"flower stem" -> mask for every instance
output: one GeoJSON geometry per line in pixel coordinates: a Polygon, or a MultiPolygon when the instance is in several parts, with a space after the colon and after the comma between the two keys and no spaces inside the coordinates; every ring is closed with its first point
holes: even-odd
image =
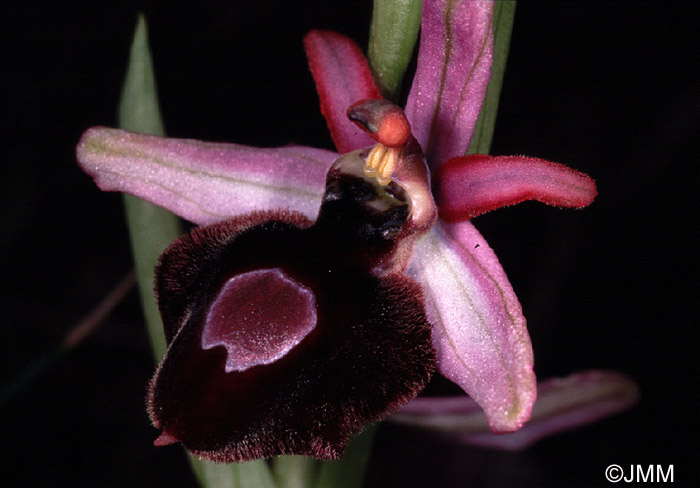
{"type": "Polygon", "coordinates": [[[516,4],[514,0],[500,0],[495,3],[493,17],[494,39],[494,47],[492,68],[492,74],[483,103],[468,150],[466,154],[489,154],[494,131],[499,102],[510,44],[516,4]]]}
{"type": "Polygon", "coordinates": [[[369,62],[376,82],[383,96],[388,99],[397,102],[400,95],[402,80],[407,67],[412,57],[420,26],[421,16],[422,0],[374,0],[373,12],[371,21],[368,51],[369,62]]]}
{"type": "Polygon", "coordinates": [[[37,379],[58,360],[77,347],[99,327],[107,317],[133,288],[135,283],[134,271],[130,271],[90,312],[68,330],[60,344],[36,359],[15,378],[11,382],[0,389],[0,407],[4,406],[23,388],[37,379]]]}

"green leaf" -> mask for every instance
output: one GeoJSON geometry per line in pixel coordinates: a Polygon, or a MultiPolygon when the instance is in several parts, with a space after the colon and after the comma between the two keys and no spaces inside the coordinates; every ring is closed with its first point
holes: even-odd
{"type": "Polygon", "coordinates": [[[279,488],[306,488],[311,486],[316,476],[318,467],[320,463],[313,458],[301,456],[281,456],[273,460],[273,473],[276,481],[279,488]]]}
{"type": "Polygon", "coordinates": [[[159,135],[166,135],[159,107],[155,78],[148,41],[148,33],[145,17],[141,14],[138,18],[135,32],[131,47],[128,67],[122,90],[118,113],[119,126],[123,129],[138,132],[159,135]]]}
{"type": "Polygon", "coordinates": [[[238,484],[233,486],[233,488],[278,488],[275,482],[267,461],[263,459],[256,460],[244,463],[229,465],[234,467],[238,472],[238,484]]]}
{"type": "MultiPolygon", "coordinates": [[[[179,218],[166,210],[129,195],[124,195],[124,204],[131,243],[132,253],[137,274],[142,305],[153,351],[158,362],[166,350],[166,346],[161,319],[153,291],[154,269],[159,256],[169,243],[183,232],[179,218]]],[[[145,19],[142,14],[138,19],[137,25],[130,52],[130,57],[118,112],[119,127],[127,130],[164,136],[165,131],[159,108],[155,79],[148,42],[147,28],[145,19]]]]}
{"type": "Polygon", "coordinates": [[[488,154],[491,146],[506,65],[510,44],[516,1],[500,0],[495,3],[493,24],[494,28],[494,50],[491,79],[487,88],[486,96],[468,149],[467,154],[488,154]]]}
{"type": "Polygon", "coordinates": [[[238,487],[238,473],[234,465],[209,463],[201,460],[192,455],[188,455],[189,462],[197,479],[202,487],[209,488],[231,488],[238,487]]]}
{"type": "MultiPolygon", "coordinates": [[[[166,351],[166,346],[161,319],[153,291],[154,271],[159,256],[170,243],[182,233],[182,226],[178,217],[168,211],[132,196],[124,195],[124,202],[133,255],[144,313],[155,358],[158,362],[166,351]]],[[[166,134],[159,109],[155,79],[148,40],[145,18],[141,15],[138,20],[132,46],[118,114],[119,124],[122,129],[158,135],[166,134]]],[[[266,460],[231,465],[206,463],[190,455],[190,462],[201,485],[206,488],[277,488],[266,460]]]]}
{"type": "Polygon", "coordinates": [[[245,463],[233,463],[229,464],[215,463],[203,461],[191,455],[189,460],[198,480],[203,487],[210,488],[278,488],[274,480],[266,460],[258,460],[245,463]]]}
{"type": "Polygon", "coordinates": [[[370,456],[371,448],[378,425],[377,424],[368,426],[357,436],[351,440],[343,457],[336,461],[332,461],[324,462],[320,470],[317,482],[316,481],[315,488],[359,488],[362,486],[370,456]]]}
{"type": "Polygon", "coordinates": [[[374,0],[374,4],[369,39],[368,56],[375,80],[383,96],[390,100],[396,102],[400,95],[401,85],[404,74],[413,54],[413,50],[417,39],[421,21],[422,0],[374,0]]]}
{"type": "Polygon", "coordinates": [[[153,351],[156,361],[160,361],[167,349],[160,315],[153,291],[154,271],[158,258],[170,242],[182,233],[181,223],[178,218],[166,210],[131,195],[123,195],[124,205],[131,243],[132,254],[137,275],[142,306],[153,351]]]}

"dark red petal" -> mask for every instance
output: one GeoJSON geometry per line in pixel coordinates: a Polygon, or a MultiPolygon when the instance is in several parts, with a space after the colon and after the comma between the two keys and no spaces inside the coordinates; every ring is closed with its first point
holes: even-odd
{"type": "Polygon", "coordinates": [[[449,222],[468,220],[488,211],[527,200],[536,200],[549,205],[564,207],[584,207],[590,204],[597,194],[595,183],[590,177],[563,165],[541,159],[521,156],[500,156],[496,157],[479,154],[452,158],[439,168],[437,175],[437,199],[440,216],[449,222]]]}
{"type": "MultiPolygon", "coordinates": [[[[419,285],[403,274],[388,274],[380,278],[338,259],[323,233],[304,228],[304,219],[281,214],[254,217],[247,221],[226,222],[190,232],[165,252],[158,269],[160,302],[167,329],[175,333],[167,353],[153,378],[148,397],[149,413],[155,426],[164,430],[158,444],[169,444],[175,439],[200,456],[214,461],[237,462],[283,454],[301,454],[330,460],[340,456],[349,437],[371,421],[378,420],[416,395],[424,386],[434,367],[434,358],[419,285]],[[279,272],[294,283],[283,302],[295,301],[309,289],[315,298],[316,326],[274,361],[243,368],[227,368],[231,354],[226,342],[230,336],[221,323],[213,327],[223,346],[206,349],[203,343],[212,303],[230,298],[225,284],[230,283],[245,295],[246,281],[264,282],[269,277],[275,288],[281,288],[279,272]],[[184,299],[185,305],[173,303],[184,299]]],[[[285,306],[271,304],[262,322],[278,317],[289,331],[306,330],[309,322],[308,303],[293,312],[302,326],[287,324],[285,306]]],[[[239,303],[231,310],[238,319],[255,315],[247,303],[239,303]]],[[[230,323],[233,330],[241,323],[230,323]]]]}
{"type": "Polygon", "coordinates": [[[160,436],[153,441],[154,446],[160,447],[177,443],[179,441],[177,438],[165,431],[163,431],[160,436]]]}
{"type": "Polygon", "coordinates": [[[352,39],[331,31],[315,30],[308,33],[303,40],[311,72],[320,98],[321,110],[325,118],[333,140],[339,152],[343,153],[372,145],[372,139],[346,118],[346,109],[356,101],[367,98],[381,98],[364,55],[352,39]]]}

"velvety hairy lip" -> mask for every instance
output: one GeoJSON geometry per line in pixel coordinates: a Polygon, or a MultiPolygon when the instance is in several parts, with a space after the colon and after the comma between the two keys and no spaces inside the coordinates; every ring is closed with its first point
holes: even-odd
{"type": "Polygon", "coordinates": [[[329,187],[317,221],[312,224],[301,215],[282,212],[260,213],[194,229],[166,249],[157,268],[157,290],[169,347],[152,381],[148,397],[149,412],[154,425],[163,431],[155,443],[160,446],[178,442],[203,458],[216,461],[238,462],[283,454],[308,455],[323,459],[337,459],[343,452],[348,439],[368,423],[380,419],[414,397],[424,387],[434,368],[434,355],[420,287],[404,273],[377,270],[374,261],[394,252],[394,241],[405,238],[400,226],[408,225],[405,205],[374,206],[373,193],[378,190],[363,179],[343,172],[343,166],[329,173],[329,187]]]}

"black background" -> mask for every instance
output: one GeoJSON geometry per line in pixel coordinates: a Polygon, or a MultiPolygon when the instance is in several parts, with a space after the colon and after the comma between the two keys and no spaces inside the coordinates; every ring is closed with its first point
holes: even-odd
{"type": "MultiPolygon", "coordinates": [[[[525,154],[563,162],[596,178],[600,195],[589,209],[567,212],[531,202],[485,215],[474,220],[499,256],[524,307],[534,345],[538,377],[545,378],[587,368],[612,368],[637,378],[643,395],[634,410],[584,429],[550,438],[525,452],[510,453],[451,446],[396,427],[382,426],[369,468],[367,486],[606,486],[603,469],[610,464],[674,464],[675,486],[698,486],[700,475],[697,461],[698,247],[697,236],[699,175],[697,151],[700,104],[698,3],[591,2],[569,3],[522,2],[518,8],[493,149],[493,154],[525,154]]],[[[331,148],[301,44],[303,34],[313,28],[334,28],[366,44],[370,2],[283,2],[260,0],[179,8],[153,2],[57,3],[2,7],[2,163],[0,167],[0,242],[1,290],[0,385],[7,385],[50,349],[131,267],[119,195],[100,193],[74,162],[73,149],[82,131],[93,125],[115,125],[115,111],[137,10],[146,11],[166,128],[170,136],[274,146],[290,142],[331,148]]],[[[0,469],[3,486],[195,486],[183,454],[176,448],[152,448],[155,430],[150,427],[143,404],[144,390],[153,368],[135,292],[131,294],[94,335],[18,391],[0,411],[0,469]]]]}

